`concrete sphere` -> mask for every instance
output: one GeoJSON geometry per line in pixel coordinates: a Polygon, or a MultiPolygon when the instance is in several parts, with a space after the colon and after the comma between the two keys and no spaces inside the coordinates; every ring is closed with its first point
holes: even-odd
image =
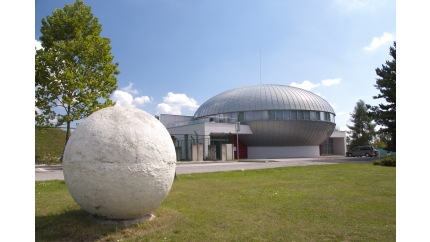
{"type": "Polygon", "coordinates": [[[71,136],[66,146],[63,159],[63,170],[65,182],[72,197],[84,210],[99,217],[110,219],[131,219],[145,216],[149,214],[159,206],[167,195],[173,183],[176,164],[176,157],[174,145],[166,128],[156,119],[151,115],[139,109],[131,107],[108,107],[95,112],[81,122],[71,136]]]}

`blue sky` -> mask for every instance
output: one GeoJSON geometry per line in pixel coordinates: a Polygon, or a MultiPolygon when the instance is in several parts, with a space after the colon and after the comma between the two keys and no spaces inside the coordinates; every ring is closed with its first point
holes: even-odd
{"type": "MultiPolygon", "coordinates": [[[[163,113],[193,115],[195,110],[208,99],[227,90],[244,86],[260,84],[260,51],[261,55],[261,83],[266,84],[294,85],[311,91],[323,97],[335,108],[337,125],[344,131],[350,114],[360,98],[373,106],[386,100],[371,98],[380,92],[374,87],[376,75],[375,69],[390,59],[389,48],[396,39],[396,1],[374,0],[286,1],[175,1],[171,0],[149,1],[126,0],[122,1],[94,1],[86,0],[85,4],[92,7],[92,12],[102,25],[102,36],[110,38],[114,62],[119,62],[118,89],[111,97],[121,105],[133,105],[153,115],[163,113]]],[[[51,15],[53,10],[75,1],[37,0],[35,4],[35,45],[40,37],[41,18],[51,15]]]]}

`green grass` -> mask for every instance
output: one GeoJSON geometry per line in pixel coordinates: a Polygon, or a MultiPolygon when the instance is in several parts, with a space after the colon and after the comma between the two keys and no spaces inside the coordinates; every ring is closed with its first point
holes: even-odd
{"type": "Polygon", "coordinates": [[[41,163],[54,164],[59,163],[63,150],[65,145],[66,131],[58,128],[47,128],[39,131],[36,127],[35,132],[35,163],[41,163]]]}
{"type": "Polygon", "coordinates": [[[396,241],[396,167],[375,166],[371,164],[342,164],[335,165],[305,166],[258,170],[179,175],[179,180],[175,180],[170,192],[162,204],[155,212],[156,219],[140,224],[126,227],[117,225],[108,225],[95,222],[71,198],[63,181],[36,182],[36,241],[56,241],[60,240],[81,241],[302,241],[396,241]]]}

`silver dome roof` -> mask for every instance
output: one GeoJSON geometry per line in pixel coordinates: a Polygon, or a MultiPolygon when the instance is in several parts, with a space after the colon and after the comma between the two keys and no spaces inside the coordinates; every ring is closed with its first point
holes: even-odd
{"type": "Polygon", "coordinates": [[[229,90],[219,94],[211,98],[200,106],[195,113],[194,118],[224,113],[244,111],[273,110],[309,110],[329,112],[334,114],[335,112],[329,103],[321,97],[313,93],[296,87],[281,85],[268,84],[266,85],[258,85],[242,87],[229,90]]]}

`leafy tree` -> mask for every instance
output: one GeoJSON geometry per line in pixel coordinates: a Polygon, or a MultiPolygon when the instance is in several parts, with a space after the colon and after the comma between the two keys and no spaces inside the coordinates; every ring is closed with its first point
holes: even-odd
{"type": "Polygon", "coordinates": [[[102,108],[115,105],[110,99],[110,94],[117,88],[115,75],[120,73],[117,69],[119,63],[112,63],[114,57],[110,53],[110,39],[99,36],[102,30],[101,25],[91,12],[91,7],[84,5],[83,1],[78,0],[73,4],[68,4],[62,9],[56,9],[52,12],[52,16],[47,16],[46,20],[42,17],[41,38],[42,49],[36,51],[35,60],[35,90],[36,106],[41,112],[35,112],[35,124],[46,126],[54,126],[50,121],[56,119],[56,126],[67,123],[66,144],[70,135],[70,122],[81,119],[102,108]],[[52,108],[63,107],[66,114],[56,113],[52,108]],[[105,102],[98,102],[101,98],[105,102]]]}
{"type": "Polygon", "coordinates": [[[381,78],[377,78],[376,85],[374,85],[381,93],[372,98],[377,99],[383,98],[387,101],[387,105],[381,104],[371,107],[369,104],[368,106],[371,110],[368,116],[375,120],[376,123],[383,126],[378,132],[382,133],[387,134],[392,138],[387,141],[387,150],[396,151],[396,42],[394,42],[394,47],[390,47],[390,54],[394,59],[390,61],[386,61],[386,65],[382,64],[382,69],[376,67],[376,74],[381,78]]]}
{"type": "Polygon", "coordinates": [[[383,133],[377,132],[372,144],[375,148],[386,148],[387,146],[388,141],[392,139],[391,138],[389,134],[385,133],[383,133]]]}
{"type": "Polygon", "coordinates": [[[353,127],[348,125],[347,126],[350,130],[348,133],[351,135],[350,148],[353,148],[357,146],[368,145],[371,143],[375,134],[375,130],[376,124],[372,122],[372,119],[368,115],[368,109],[366,105],[363,100],[359,100],[354,108],[353,114],[352,112],[350,121],[354,123],[353,127]]]}

